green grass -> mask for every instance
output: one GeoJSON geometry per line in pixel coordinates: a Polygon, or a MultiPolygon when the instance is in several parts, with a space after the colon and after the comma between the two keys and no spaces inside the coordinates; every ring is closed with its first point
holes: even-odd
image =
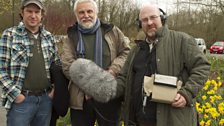
{"type": "Polygon", "coordinates": [[[209,79],[210,77],[210,79],[217,78],[219,76],[223,82],[224,80],[224,58],[220,56],[221,57],[209,56],[207,57],[211,65],[211,67],[210,71],[211,71],[209,79]]]}
{"type": "Polygon", "coordinates": [[[57,126],[71,126],[70,119],[70,112],[69,110],[65,117],[60,117],[57,121],[57,126]]]}

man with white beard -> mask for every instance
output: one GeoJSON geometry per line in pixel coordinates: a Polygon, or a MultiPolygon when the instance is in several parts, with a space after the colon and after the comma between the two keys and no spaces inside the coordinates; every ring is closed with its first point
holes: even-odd
{"type": "MultiPolygon", "coordinates": [[[[116,77],[121,68],[122,68],[130,49],[128,45],[129,39],[121,32],[119,28],[111,24],[106,24],[99,20],[97,15],[98,13],[98,8],[96,2],[93,0],[77,0],[74,6],[74,10],[77,21],[73,26],[69,27],[67,31],[68,37],[67,41],[64,43],[62,57],[61,55],[63,71],[67,78],[71,80],[69,85],[71,114],[71,118],[72,126],[93,126],[96,120],[100,126],[119,126],[121,103],[121,98],[116,98],[112,100],[97,100],[95,96],[90,94],[95,94],[103,87],[91,87],[90,83],[95,81],[87,78],[90,75],[95,77],[92,78],[99,78],[103,77],[99,74],[88,74],[95,71],[90,67],[86,67],[91,72],[83,72],[82,69],[76,68],[80,65],[71,64],[79,58],[83,58],[93,62],[99,66],[103,70],[102,75],[106,74],[112,77],[116,77]],[[77,80],[72,79],[74,73],[69,72],[71,68],[75,68],[79,69],[78,73],[82,74],[86,79],[81,78],[77,80]],[[88,92],[90,90],[84,90],[84,84],[89,89],[96,88],[96,90],[88,92]],[[78,83],[82,80],[83,86],[78,83]]],[[[116,89],[116,87],[109,83],[107,85],[101,84],[110,88],[116,89]]],[[[100,81],[96,82],[101,85],[100,81]]],[[[102,98],[105,94],[101,94],[102,98]]],[[[109,90],[108,94],[112,93],[109,90]]],[[[107,77],[104,79],[108,79],[107,77]]]]}

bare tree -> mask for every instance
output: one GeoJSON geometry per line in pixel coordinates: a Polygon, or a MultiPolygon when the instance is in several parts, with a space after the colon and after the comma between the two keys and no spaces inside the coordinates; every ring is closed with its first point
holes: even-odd
{"type": "Polygon", "coordinates": [[[10,0],[0,0],[0,6],[1,4],[0,10],[0,14],[1,14],[6,11],[9,11],[12,7],[12,1],[10,0]]]}
{"type": "MultiPolygon", "coordinates": [[[[176,11],[168,16],[168,26],[173,29],[186,32],[190,34],[195,37],[199,37],[203,38],[207,41],[209,45],[216,40],[224,40],[223,34],[224,32],[223,25],[224,27],[224,0],[175,0],[176,11]]],[[[137,34],[136,19],[138,16],[139,11],[137,5],[129,0],[96,0],[99,7],[99,17],[102,21],[112,23],[120,28],[130,39],[134,39],[135,35],[137,34]]],[[[47,12],[47,16],[45,17],[44,24],[48,30],[55,34],[66,34],[67,27],[75,23],[75,18],[73,10],[73,7],[75,0],[44,0],[46,6],[47,12]]],[[[7,27],[11,26],[12,14],[11,10],[12,8],[12,0],[0,0],[0,16],[1,20],[0,29],[1,31],[7,27]]],[[[16,4],[15,5],[16,14],[15,21],[17,22],[20,20],[18,15],[19,11],[20,0],[15,0],[16,4]]],[[[155,1],[158,3],[160,1],[155,1]]]]}
{"type": "Polygon", "coordinates": [[[224,1],[222,0],[177,0],[177,4],[176,2],[178,12],[169,17],[170,21],[169,20],[169,25],[170,25],[172,29],[174,29],[186,32],[190,34],[195,37],[200,37],[204,38],[207,42],[208,47],[209,46],[216,40],[224,40],[223,35],[222,35],[224,31],[222,27],[219,27],[224,25],[224,18],[223,14],[224,6],[223,7],[224,1]],[[188,5],[188,9],[184,8],[187,4],[188,5]],[[174,18],[174,17],[178,17],[179,18],[174,18]]]}
{"type": "Polygon", "coordinates": [[[68,0],[60,1],[55,0],[53,1],[46,1],[47,11],[47,15],[44,19],[44,23],[47,29],[53,33],[54,34],[66,34],[67,27],[72,25],[75,21],[75,16],[73,10],[72,4],[72,0],[68,0]]]}
{"type": "Polygon", "coordinates": [[[136,5],[128,0],[115,0],[111,1],[105,0],[99,0],[98,3],[100,9],[99,16],[100,19],[106,22],[112,23],[119,27],[124,33],[130,36],[131,36],[137,32],[135,24],[136,19],[138,15],[138,10],[137,5],[136,5]]]}

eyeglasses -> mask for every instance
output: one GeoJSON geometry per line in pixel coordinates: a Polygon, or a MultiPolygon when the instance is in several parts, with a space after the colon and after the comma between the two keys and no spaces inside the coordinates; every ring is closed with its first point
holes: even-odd
{"type": "Polygon", "coordinates": [[[146,24],[146,22],[147,24],[149,20],[152,21],[153,21],[160,16],[156,15],[153,15],[142,19],[141,18],[141,22],[146,24]]]}

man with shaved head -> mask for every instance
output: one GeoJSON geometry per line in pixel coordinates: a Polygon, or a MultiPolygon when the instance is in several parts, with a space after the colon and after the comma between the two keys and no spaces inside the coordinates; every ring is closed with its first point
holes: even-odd
{"type": "Polygon", "coordinates": [[[156,38],[156,32],[158,28],[162,27],[162,23],[160,17],[160,13],[161,13],[158,7],[155,6],[157,5],[153,5],[147,4],[143,6],[140,12],[139,17],[140,20],[142,24],[140,25],[142,25],[142,29],[145,33],[148,38],[148,39],[153,40],[157,39],[156,38]]]}
{"type": "MultiPolygon", "coordinates": [[[[125,118],[124,116],[125,125],[130,126],[130,125],[145,126],[197,126],[197,117],[195,109],[195,98],[198,93],[206,81],[209,74],[210,65],[204,54],[200,52],[194,41],[194,38],[184,33],[171,30],[169,30],[165,23],[166,19],[165,13],[155,5],[149,4],[145,4],[140,10],[139,18],[142,29],[145,34],[145,39],[136,41],[136,46],[134,46],[130,52],[123,68],[117,78],[118,85],[117,96],[124,95],[125,100],[124,104],[125,118]],[[151,100],[151,98],[146,96],[143,91],[144,76],[150,76],[158,74],[175,77],[182,82],[182,85],[171,103],[156,102],[151,100]]],[[[163,92],[168,94],[171,92],[163,92]]]]}

